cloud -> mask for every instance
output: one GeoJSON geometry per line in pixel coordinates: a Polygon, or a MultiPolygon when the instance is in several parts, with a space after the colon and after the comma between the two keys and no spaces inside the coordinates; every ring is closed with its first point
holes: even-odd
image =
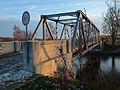
{"type": "Polygon", "coordinates": [[[33,0],[14,0],[14,2],[18,2],[22,4],[26,4],[32,1],[33,0]]]}
{"type": "Polygon", "coordinates": [[[85,7],[88,16],[89,16],[91,20],[92,18],[93,23],[99,27],[97,28],[101,28],[101,24],[102,20],[101,18],[102,14],[106,9],[105,2],[105,0],[68,0],[70,1],[66,0],[19,0],[21,1],[17,0],[14,0],[10,1],[6,0],[3,2],[3,0],[0,5],[0,20],[4,20],[5,21],[10,20],[19,21],[21,22],[22,13],[27,10],[28,11],[30,12],[31,17],[31,21],[39,21],[40,19],[40,15],[43,14],[48,14],[55,13],[66,12],[79,10],[83,10],[85,7]],[[5,1],[7,1],[8,1],[7,3],[5,1]]]}
{"type": "Polygon", "coordinates": [[[19,17],[15,15],[3,15],[5,16],[1,16],[0,19],[1,20],[16,20],[18,19],[15,19],[19,17]]]}

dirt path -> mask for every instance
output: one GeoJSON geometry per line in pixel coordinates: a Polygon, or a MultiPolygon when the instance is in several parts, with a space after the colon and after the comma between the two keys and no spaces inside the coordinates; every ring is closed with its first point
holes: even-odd
{"type": "Polygon", "coordinates": [[[22,69],[23,65],[23,58],[22,54],[19,54],[9,57],[1,59],[0,60],[0,74],[1,74],[8,72],[12,72],[17,71],[21,69],[22,69]]]}
{"type": "Polygon", "coordinates": [[[25,78],[26,79],[30,76],[32,76],[32,73],[28,72],[23,70],[23,55],[19,53],[14,55],[12,53],[12,55],[5,58],[5,57],[0,59],[0,90],[4,90],[2,89],[7,90],[4,88],[11,87],[9,89],[15,85],[16,87],[16,84],[25,82],[25,78]]]}

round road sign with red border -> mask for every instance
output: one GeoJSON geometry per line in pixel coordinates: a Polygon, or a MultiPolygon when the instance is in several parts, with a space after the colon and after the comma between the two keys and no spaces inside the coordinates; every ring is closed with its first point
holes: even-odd
{"type": "Polygon", "coordinates": [[[30,15],[28,11],[25,11],[22,16],[22,22],[25,26],[26,25],[29,23],[30,19],[30,15]]]}

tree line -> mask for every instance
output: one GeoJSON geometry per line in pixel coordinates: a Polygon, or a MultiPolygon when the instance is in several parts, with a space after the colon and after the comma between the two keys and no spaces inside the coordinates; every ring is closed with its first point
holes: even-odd
{"type": "Polygon", "coordinates": [[[108,7],[107,12],[104,14],[103,19],[103,26],[102,24],[103,28],[103,33],[110,36],[113,47],[114,46],[118,36],[120,35],[120,1],[116,0],[112,0],[112,2],[108,3],[107,1],[106,3],[108,7]]]}

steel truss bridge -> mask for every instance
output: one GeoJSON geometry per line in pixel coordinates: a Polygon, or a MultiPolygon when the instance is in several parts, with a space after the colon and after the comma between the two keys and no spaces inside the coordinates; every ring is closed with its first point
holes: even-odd
{"type": "Polygon", "coordinates": [[[77,50],[78,51],[82,54],[86,52],[91,49],[97,45],[98,45],[98,44],[100,40],[100,32],[99,30],[87,16],[88,15],[84,14],[81,10],[77,10],[79,11],[71,12],[63,13],[47,15],[41,15],[41,18],[31,38],[31,40],[35,40],[35,36],[37,35],[35,35],[40,29],[41,27],[42,29],[43,37],[43,41],[48,40],[62,40],[66,39],[67,40],[71,40],[71,50],[74,54],[77,50]],[[51,28],[50,22],[53,22],[55,26],[54,30],[53,27],[51,28]],[[49,33],[49,37],[48,39],[48,35],[49,33]],[[58,29],[59,28],[61,29],[58,29]]]}

